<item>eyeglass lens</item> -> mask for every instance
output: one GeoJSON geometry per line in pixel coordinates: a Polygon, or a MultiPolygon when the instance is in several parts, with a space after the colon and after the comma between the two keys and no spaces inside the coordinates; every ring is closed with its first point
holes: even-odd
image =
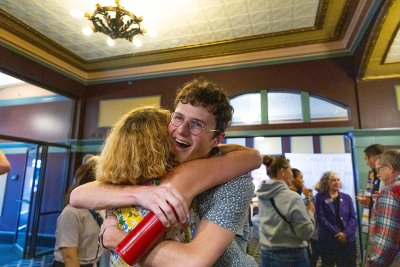
{"type": "MultiPolygon", "coordinates": [[[[194,135],[198,135],[206,128],[200,121],[193,119],[188,122],[188,125],[190,133],[194,135]]],[[[184,122],[185,121],[183,116],[177,113],[172,113],[171,118],[171,124],[175,126],[176,127],[180,127],[184,122]]]]}

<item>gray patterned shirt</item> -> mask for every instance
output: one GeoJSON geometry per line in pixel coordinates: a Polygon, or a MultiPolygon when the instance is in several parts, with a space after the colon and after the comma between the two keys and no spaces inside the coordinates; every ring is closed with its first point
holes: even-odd
{"type": "Polygon", "coordinates": [[[254,193],[254,185],[249,175],[243,175],[228,183],[217,186],[197,196],[195,200],[200,218],[206,217],[209,221],[235,233],[235,237],[231,244],[214,265],[223,267],[234,266],[240,266],[247,267],[258,266],[255,260],[251,256],[246,253],[249,235],[249,220],[248,218],[249,206],[254,193]]]}

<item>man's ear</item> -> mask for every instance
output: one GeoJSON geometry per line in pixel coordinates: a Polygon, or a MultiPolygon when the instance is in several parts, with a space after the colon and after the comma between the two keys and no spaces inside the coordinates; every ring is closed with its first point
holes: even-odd
{"type": "Polygon", "coordinates": [[[214,146],[216,146],[222,142],[225,137],[225,133],[220,133],[219,135],[214,138],[214,146]]]}

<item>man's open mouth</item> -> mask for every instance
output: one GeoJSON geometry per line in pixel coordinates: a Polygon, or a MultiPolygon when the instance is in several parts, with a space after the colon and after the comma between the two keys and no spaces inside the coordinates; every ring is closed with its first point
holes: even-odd
{"type": "Polygon", "coordinates": [[[175,143],[181,148],[185,149],[190,147],[191,145],[191,144],[181,141],[179,141],[175,139],[175,143]]]}

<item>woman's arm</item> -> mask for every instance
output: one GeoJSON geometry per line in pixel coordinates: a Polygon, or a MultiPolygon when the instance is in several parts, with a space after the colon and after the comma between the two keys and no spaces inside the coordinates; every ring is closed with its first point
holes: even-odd
{"type": "Polygon", "coordinates": [[[7,159],[4,153],[0,150],[0,175],[9,172],[9,171],[11,167],[10,163],[7,159]]]}
{"type": "Polygon", "coordinates": [[[166,227],[177,224],[177,220],[174,214],[174,210],[178,214],[180,222],[185,223],[188,215],[188,208],[185,200],[176,188],[170,183],[157,186],[140,186],[118,185],[106,184],[99,181],[94,181],[80,186],[76,188],[71,192],[70,199],[70,204],[74,207],[78,208],[97,209],[108,209],[116,207],[121,207],[133,205],[138,205],[152,211],[166,227]]]}
{"type": "Polygon", "coordinates": [[[78,208],[99,209],[107,209],[115,207],[120,207],[132,205],[139,205],[154,212],[161,222],[166,226],[177,223],[174,214],[174,210],[178,215],[181,222],[184,223],[187,217],[189,204],[194,196],[212,187],[229,181],[260,166],[262,162],[262,158],[258,150],[236,145],[223,145],[221,151],[226,154],[220,157],[216,157],[191,161],[180,165],[168,174],[162,185],[157,187],[145,186],[110,185],[97,181],[85,184],[76,188],[71,192],[70,201],[71,205],[78,208]]]}
{"type": "Polygon", "coordinates": [[[347,201],[349,207],[348,208],[349,213],[347,219],[348,217],[348,221],[345,229],[344,232],[346,234],[347,238],[349,238],[355,234],[357,227],[358,226],[356,214],[351,197],[348,195],[346,195],[347,201]]]}
{"type": "Polygon", "coordinates": [[[76,247],[65,247],[60,249],[63,257],[64,263],[66,267],[80,267],[80,264],[78,256],[78,251],[76,247]]]}
{"type": "Polygon", "coordinates": [[[219,156],[206,159],[199,159],[184,163],[178,166],[163,179],[163,183],[172,183],[184,197],[187,202],[187,205],[190,206],[191,200],[197,195],[217,185],[228,182],[261,166],[262,162],[262,157],[258,150],[237,145],[220,145],[221,152],[225,155],[218,157],[219,156]]]}
{"type": "MultiPolygon", "coordinates": [[[[309,240],[313,233],[315,228],[314,213],[309,211],[305,205],[303,201],[299,195],[295,195],[297,196],[284,200],[289,204],[285,204],[289,206],[287,218],[293,227],[294,233],[299,239],[304,240],[309,240]]],[[[309,202],[309,205],[312,205],[312,202],[309,202]]]]}
{"type": "Polygon", "coordinates": [[[233,144],[219,144],[217,147],[219,148],[222,155],[225,155],[236,151],[241,151],[256,150],[241,145],[233,144]]]}

